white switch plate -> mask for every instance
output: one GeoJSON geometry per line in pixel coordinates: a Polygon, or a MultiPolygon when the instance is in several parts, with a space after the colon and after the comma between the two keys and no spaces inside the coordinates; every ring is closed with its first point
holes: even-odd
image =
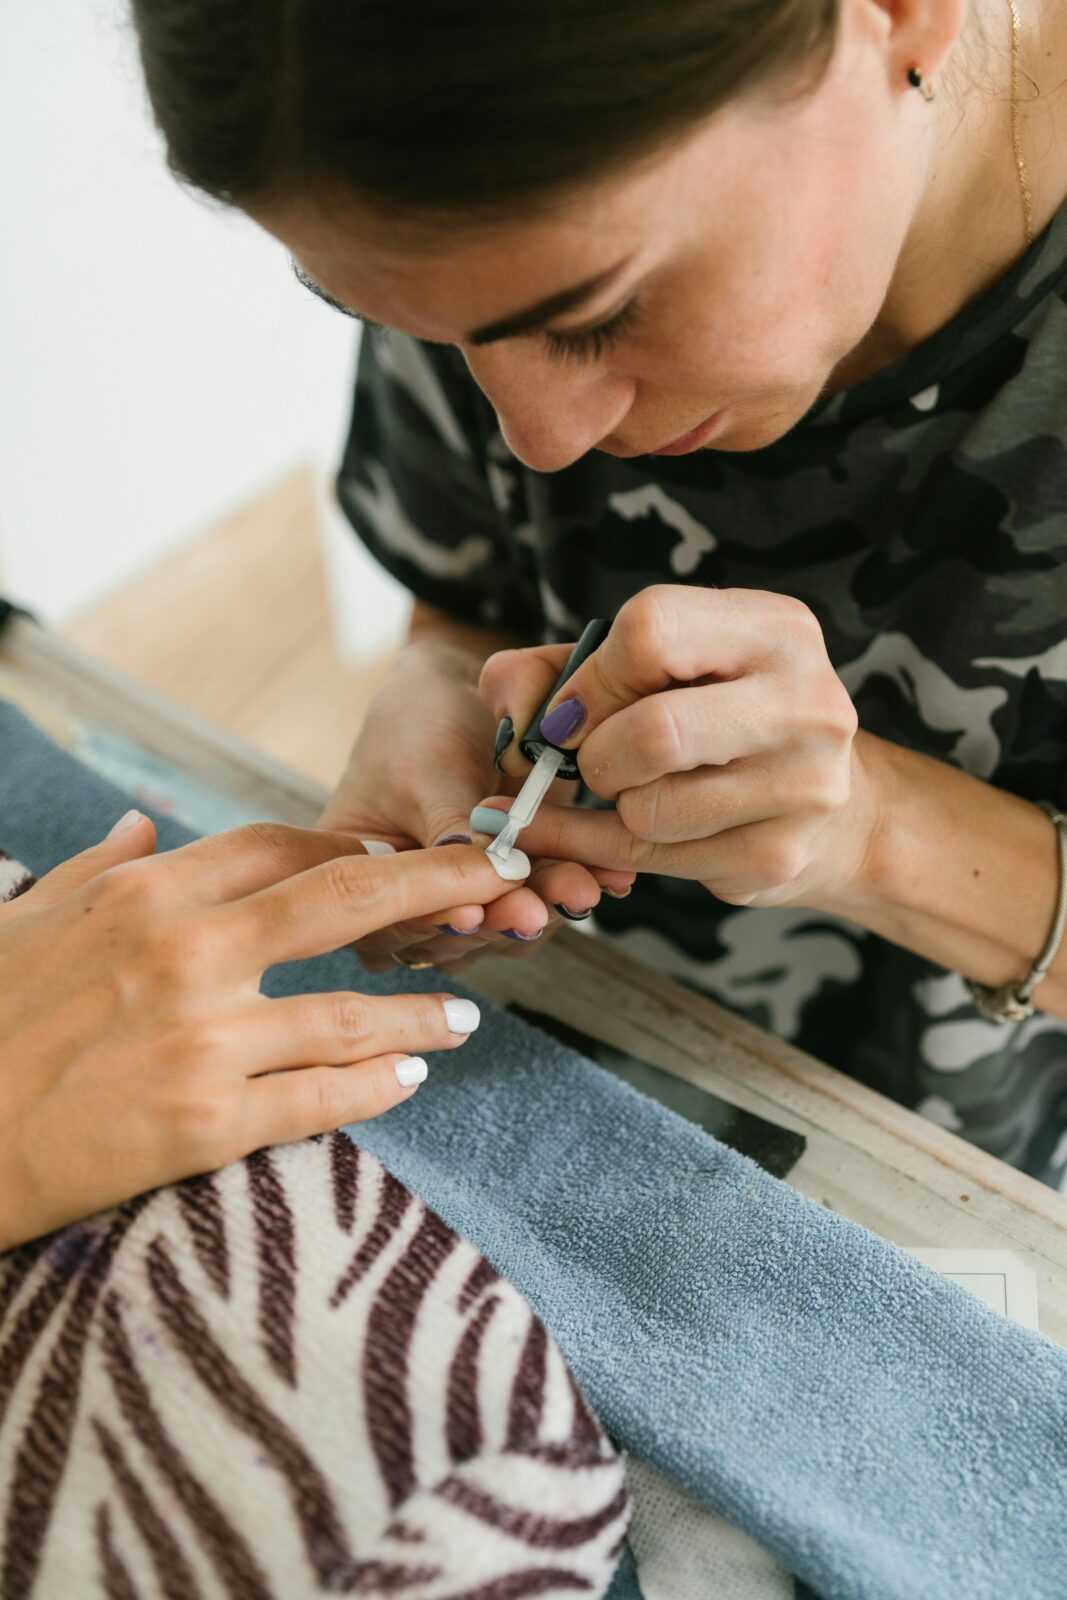
{"type": "Polygon", "coordinates": [[[912,1255],[973,1294],[1003,1316],[1035,1331],[1039,1331],[1036,1278],[1033,1269],[1021,1255],[1013,1251],[996,1250],[907,1247],[912,1255]]]}

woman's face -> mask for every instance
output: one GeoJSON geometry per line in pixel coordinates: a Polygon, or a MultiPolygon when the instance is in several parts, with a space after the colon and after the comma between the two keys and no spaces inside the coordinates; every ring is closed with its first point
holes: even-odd
{"type": "Polygon", "coordinates": [[[930,156],[931,109],[908,86],[886,9],[863,0],[846,6],[840,44],[818,88],[792,97],[780,90],[725,108],[668,154],[524,221],[421,235],[370,217],[350,199],[304,200],[254,213],[289,248],[300,271],[345,308],[420,339],[457,345],[496,412],[509,448],[528,466],[543,473],[560,470],[594,448],[620,458],[655,452],[716,417],[703,446],[723,450],[754,450],[782,436],[801,418],[879,316],[924,188],[930,156]],[[509,321],[545,300],[608,273],[603,283],[570,310],[558,310],[535,329],[494,338],[492,324],[509,321]]]}

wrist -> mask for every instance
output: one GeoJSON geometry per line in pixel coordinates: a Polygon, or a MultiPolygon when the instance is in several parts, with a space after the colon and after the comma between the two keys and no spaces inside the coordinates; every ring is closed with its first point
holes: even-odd
{"type": "Polygon", "coordinates": [[[456,652],[477,662],[479,672],[489,656],[501,650],[509,649],[530,642],[519,639],[516,635],[462,622],[421,602],[416,602],[409,627],[409,644],[435,650],[440,647],[447,654],[456,652]]]}
{"type": "MultiPolygon", "coordinates": [[[[852,868],[825,896],[807,903],[857,924],[945,968],[990,987],[1022,983],[1048,939],[1058,901],[1058,839],[1049,818],[1038,805],[969,775],[951,764],[864,734],[859,753],[871,808],[868,825],[852,868]]],[[[1041,1008],[1063,1016],[1066,1004],[1067,951],[1065,947],[1036,993],[1041,1008]]]]}
{"type": "Polygon", "coordinates": [[[860,730],[853,741],[850,797],[839,827],[832,830],[828,846],[833,859],[822,890],[808,902],[813,908],[862,924],[866,914],[875,904],[891,895],[893,878],[901,859],[901,845],[896,824],[899,814],[901,776],[894,758],[898,747],[860,730]]]}
{"type": "Polygon", "coordinates": [[[421,672],[429,671],[457,682],[477,685],[484,659],[478,652],[462,641],[456,640],[443,633],[432,632],[417,635],[401,650],[393,674],[408,670],[421,672]]]}

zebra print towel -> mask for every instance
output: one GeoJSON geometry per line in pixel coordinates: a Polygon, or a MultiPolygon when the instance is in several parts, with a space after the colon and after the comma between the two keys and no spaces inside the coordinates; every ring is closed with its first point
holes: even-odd
{"type": "MultiPolygon", "coordinates": [[[[296,1600],[322,1593],[405,1600],[510,1600],[603,1594],[617,1561],[629,1513],[621,1460],[588,1409],[557,1347],[523,1297],[479,1253],[342,1133],[256,1155],[221,1172],[164,1189],[0,1256],[0,1593],[4,1600],[296,1600]]],[[[27,872],[0,858],[0,901],[30,886],[27,872]]]]}

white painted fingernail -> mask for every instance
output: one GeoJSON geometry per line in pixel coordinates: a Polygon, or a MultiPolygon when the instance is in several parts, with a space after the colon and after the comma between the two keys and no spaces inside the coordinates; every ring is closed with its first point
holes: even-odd
{"type": "Polygon", "coordinates": [[[397,1062],[395,1069],[397,1080],[402,1087],[411,1087],[422,1083],[428,1075],[428,1065],[424,1059],[416,1057],[408,1057],[397,1062]]]}
{"type": "Polygon", "coordinates": [[[114,837],[130,830],[143,820],[143,814],[134,808],[126,812],[116,823],[109,832],[108,837],[114,837]]]}
{"type": "Polygon", "coordinates": [[[471,1000],[459,998],[452,998],[443,1003],[449,1031],[456,1034],[470,1034],[478,1028],[481,1019],[479,1007],[471,1000]]]}
{"type": "Polygon", "coordinates": [[[396,853],[396,847],[386,841],[370,839],[361,839],[360,842],[369,856],[383,856],[396,853]]]}
{"type": "Polygon", "coordinates": [[[505,881],[514,882],[521,881],[529,876],[532,869],[530,859],[521,849],[513,846],[506,859],[502,860],[496,856],[486,853],[498,876],[505,881]]]}

